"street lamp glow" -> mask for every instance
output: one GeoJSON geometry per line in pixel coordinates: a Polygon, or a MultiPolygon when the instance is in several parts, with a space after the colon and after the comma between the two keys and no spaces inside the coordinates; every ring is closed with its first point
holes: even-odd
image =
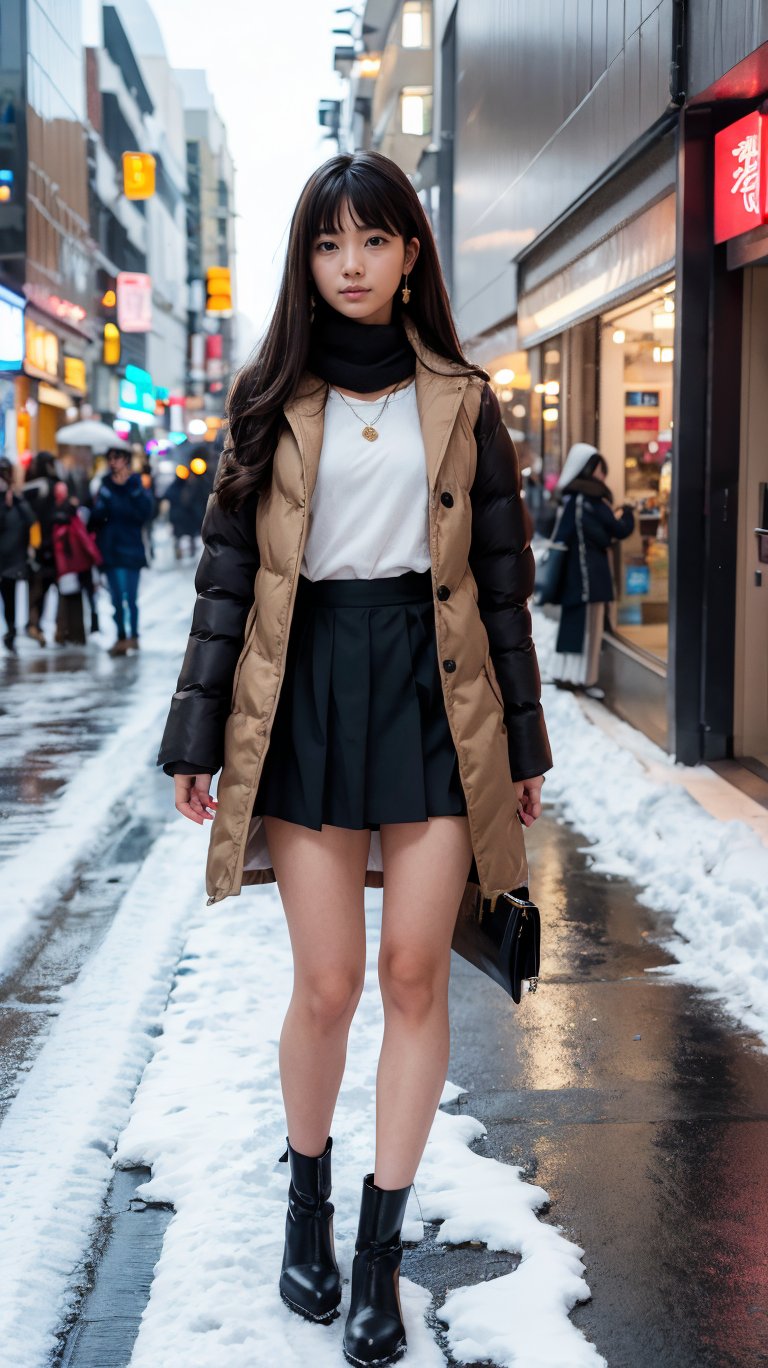
{"type": "Polygon", "coordinates": [[[202,419],[192,419],[188,424],[187,431],[190,436],[204,436],[207,431],[207,423],[202,419]]]}
{"type": "Polygon", "coordinates": [[[495,383],[502,386],[508,386],[515,380],[515,372],[509,368],[502,368],[495,373],[493,378],[495,383]]]}

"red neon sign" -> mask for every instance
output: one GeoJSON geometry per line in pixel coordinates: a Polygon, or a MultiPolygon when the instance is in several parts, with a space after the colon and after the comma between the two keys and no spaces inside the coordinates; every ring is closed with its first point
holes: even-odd
{"type": "Polygon", "coordinates": [[[715,136],[715,241],[719,243],[745,232],[768,221],[768,115],[754,112],[724,129],[715,136]]]}

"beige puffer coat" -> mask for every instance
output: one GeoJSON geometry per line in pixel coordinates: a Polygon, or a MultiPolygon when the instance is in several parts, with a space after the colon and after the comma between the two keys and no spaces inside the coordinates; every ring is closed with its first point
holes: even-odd
{"type": "MultiPolygon", "coordinates": [[[[534,776],[552,765],[538,697],[540,688],[526,599],[532,590],[533,562],[529,547],[529,523],[521,501],[518,462],[489,386],[426,349],[411,325],[408,336],[416,353],[416,391],[425,449],[429,489],[429,526],[437,645],[445,704],[465,795],[474,858],[464,897],[491,896],[526,883],[526,858],[513,780],[534,776]],[[491,511],[483,530],[489,545],[478,545],[478,520],[472,516],[476,497],[491,511]],[[484,613],[470,561],[490,572],[484,613]],[[478,472],[478,430],[490,421],[494,432],[483,444],[485,469],[478,472]]],[[[214,771],[222,763],[202,737],[213,710],[224,720],[223,763],[207,868],[207,886],[211,904],[240,891],[242,885],[274,882],[261,816],[252,810],[281,689],[293,608],[323,438],[324,390],[315,377],[307,376],[293,402],[284,409],[287,423],[276,448],[271,488],[255,502],[255,585],[242,635],[230,634],[238,653],[233,675],[217,663],[213,682],[206,682],[200,660],[212,638],[211,611],[222,590],[220,561],[228,540],[218,532],[226,517],[212,500],[204,529],[206,551],[198,575],[199,607],[158,760],[167,769],[214,771]]],[[[378,833],[373,831],[366,885],[383,885],[378,833]]],[[[243,558],[247,531],[229,536],[233,556],[243,558]]],[[[244,609],[248,564],[240,570],[239,602],[244,609]]]]}

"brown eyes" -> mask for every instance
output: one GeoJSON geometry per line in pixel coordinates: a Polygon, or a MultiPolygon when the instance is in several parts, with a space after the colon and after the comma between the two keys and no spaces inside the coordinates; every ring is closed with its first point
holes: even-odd
{"type": "MultiPolygon", "coordinates": [[[[367,239],[365,245],[374,245],[372,246],[387,245],[388,239],[383,236],[378,234],[374,234],[367,239]]],[[[316,250],[329,254],[325,248],[336,249],[337,244],[331,241],[327,240],[318,243],[316,250]]]]}

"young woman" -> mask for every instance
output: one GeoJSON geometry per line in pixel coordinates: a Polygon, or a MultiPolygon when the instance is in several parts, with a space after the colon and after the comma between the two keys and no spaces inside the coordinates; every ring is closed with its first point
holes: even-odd
{"type": "Polygon", "coordinates": [[[564,503],[556,538],[569,546],[559,601],[562,605],[560,623],[552,665],[553,680],[558,687],[584,693],[600,700],[605,694],[598,684],[600,653],[605,621],[605,606],[615,598],[608,552],[612,543],[630,536],[634,528],[634,515],[630,505],[623,505],[616,514],[612,509],[613,498],[606,483],[608,468],[604,458],[591,444],[577,443],[570,450],[556,487],[557,497],[564,503]]]}
{"type": "Polygon", "coordinates": [[[452,932],[463,896],[496,894],[525,882],[522,828],[539,816],[542,774],[551,764],[527,606],[534,575],[517,461],[486,377],[461,354],[429,226],[412,185],[396,165],[378,153],[335,156],[309,179],[295,211],[275,314],[257,355],[237,375],[228,399],[229,443],[206,516],[191,637],[157,762],[175,777],[177,809],[198,824],[215,815],[208,865],[211,904],[251,883],[277,882],[292,942],[296,980],[279,1044],[291,1179],[280,1292],[291,1309],[319,1323],[333,1320],[342,1294],[331,1229],[331,1124],[344,1067],[347,1036],[365,978],[364,885],[384,887],[379,973],[386,1025],[377,1075],[376,1166],[364,1181],[343,1353],[351,1364],[389,1364],[402,1357],[406,1344],[398,1291],[403,1212],[446,1078],[449,1047],[447,996],[452,932]],[[211,774],[224,764],[216,803],[210,795],[211,774]]]}

